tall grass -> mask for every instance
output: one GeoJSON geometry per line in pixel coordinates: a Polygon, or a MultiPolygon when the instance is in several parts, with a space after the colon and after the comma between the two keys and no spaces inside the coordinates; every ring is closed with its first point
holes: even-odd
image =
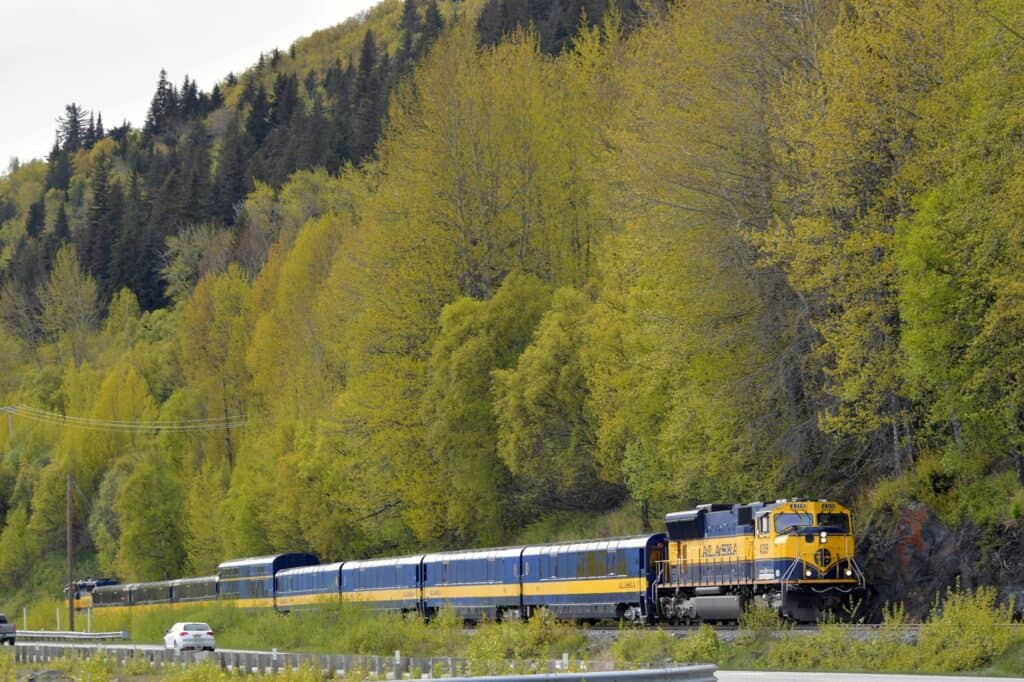
{"type": "Polygon", "coordinates": [[[719,661],[722,653],[722,644],[713,629],[705,624],[682,638],[678,638],[661,629],[649,630],[622,630],[610,650],[611,657],[617,668],[625,669],[644,666],[691,663],[710,663],[719,661]]]}
{"type": "Polygon", "coordinates": [[[941,599],[937,598],[930,615],[920,628],[917,643],[906,640],[907,633],[901,628],[906,616],[900,607],[887,608],[885,620],[874,637],[864,641],[851,637],[848,629],[833,622],[820,624],[817,633],[808,637],[780,638],[751,664],[762,669],[799,670],[834,670],[886,672],[948,673],[980,670],[1014,646],[1024,643],[1024,634],[1012,627],[1012,605],[998,605],[996,588],[984,587],[972,592],[953,586],[941,599]]]}

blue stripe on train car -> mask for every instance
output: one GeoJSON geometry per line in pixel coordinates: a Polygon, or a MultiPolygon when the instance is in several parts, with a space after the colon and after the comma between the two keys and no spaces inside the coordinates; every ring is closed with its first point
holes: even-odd
{"type": "Polygon", "coordinates": [[[279,611],[299,610],[332,603],[336,604],[340,602],[341,584],[341,562],[301,567],[283,570],[276,574],[275,605],[279,611]]]}
{"type": "Polygon", "coordinates": [[[518,615],[521,608],[521,592],[519,580],[521,557],[524,547],[505,548],[448,552],[426,555],[422,561],[423,581],[423,602],[427,615],[431,614],[442,608],[451,608],[465,620],[479,620],[484,617],[495,620],[503,616],[518,615]]]}
{"type": "Polygon", "coordinates": [[[412,612],[420,610],[420,567],[423,555],[404,557],[346,562],[341,566],[341,599],[343,603],[363,604],[377,610],[412,612]]]}
{"type": "Polygon", "coordinates": [[[226,601],[237,601],[239,606],[252,607],[273,606],[274,590],[274,577],[277,572],[290,568],[318,564],[319,560],[315,555],[304,553],[287,553],[281,554],[232,560],[218,565],[218,580],[220,599],[226,601]]]}
{"type": "Polygon", "coordinates": [[[666,540],[664,533],[636,537],[527,547],[523,550],[521,575],[524,609],[545,607],[562,618],[599,619],[651,616],[655,602],[654,587],[656,562],[663,558],[666,540]]]}
{"type": "Polygon", "coordinates": [[[773,558],[751,561],[691,562],[682,566],[676,565],[671,566],[669,575],[665,582],[672,585],[693,586],[722,585],[732,585],[756,582],[805,582],[818,580],[841,581],[845,580],[856,581],[855,572],[849,560],[843,559],[823,569],[815,564],[792,558],[773,558]],[[844,574],[847,570],[851,571],[851,577],[844,574]]]}

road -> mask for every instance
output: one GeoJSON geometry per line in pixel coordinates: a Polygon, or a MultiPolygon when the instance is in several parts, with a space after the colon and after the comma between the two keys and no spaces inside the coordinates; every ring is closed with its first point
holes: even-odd
{"type": "Polygon", "coordinates": [[[718,670],[716,674],[718,682],[924,682],[928,680],[938,680],[942,682],[1005,682],[1009,680],[1023,680],[1021,678],[961,676],[893,674],[828,673],[766,672],[732,671],[718,670]]]}

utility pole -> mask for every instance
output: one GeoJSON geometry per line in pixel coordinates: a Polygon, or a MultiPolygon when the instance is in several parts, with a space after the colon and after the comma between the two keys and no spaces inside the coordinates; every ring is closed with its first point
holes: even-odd
{"type": "Polygon", "coordinates": [[[66,567],[68,598],[68,614],[69,631],[74,631],[74,587],[72,574],[72,476],[69,470],[67,474],[66,505],[66,542],[67,546],[66,567]]]}

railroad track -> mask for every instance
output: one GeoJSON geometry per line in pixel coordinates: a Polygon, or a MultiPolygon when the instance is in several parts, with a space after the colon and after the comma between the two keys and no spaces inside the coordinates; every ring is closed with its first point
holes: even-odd
{"type": "MultiPolygon", "coordinates": [[[[599,632],[639,630],[652,630],[656,629],[675,634],[686,634],[694,632],[699,629],[701,625],[673,626],[662,626],[658,625],[642,626],[593,625],[584,627],[588,631],[599,632]]],[[[883,631],[894,631],[915,634],[920,630],[920,624],[885,625],[881,624],[856,624],[838,623],[832,625],[853,632],[877,633],[883,631]]],[[[782,627],[774,628],[772,632],[816,632],[820,629],[818,624],[789,624],[782,627]]],[[[745,629],[734,623],[732,624],[708,624],[715,632],[738,632],[745,629]]],[[[752,628],[746,628],[747,632],[757,630],[752,628]]],[[[1020,625],[1015,625],[1011,627],[1024,627],[1020,625]]]]}

